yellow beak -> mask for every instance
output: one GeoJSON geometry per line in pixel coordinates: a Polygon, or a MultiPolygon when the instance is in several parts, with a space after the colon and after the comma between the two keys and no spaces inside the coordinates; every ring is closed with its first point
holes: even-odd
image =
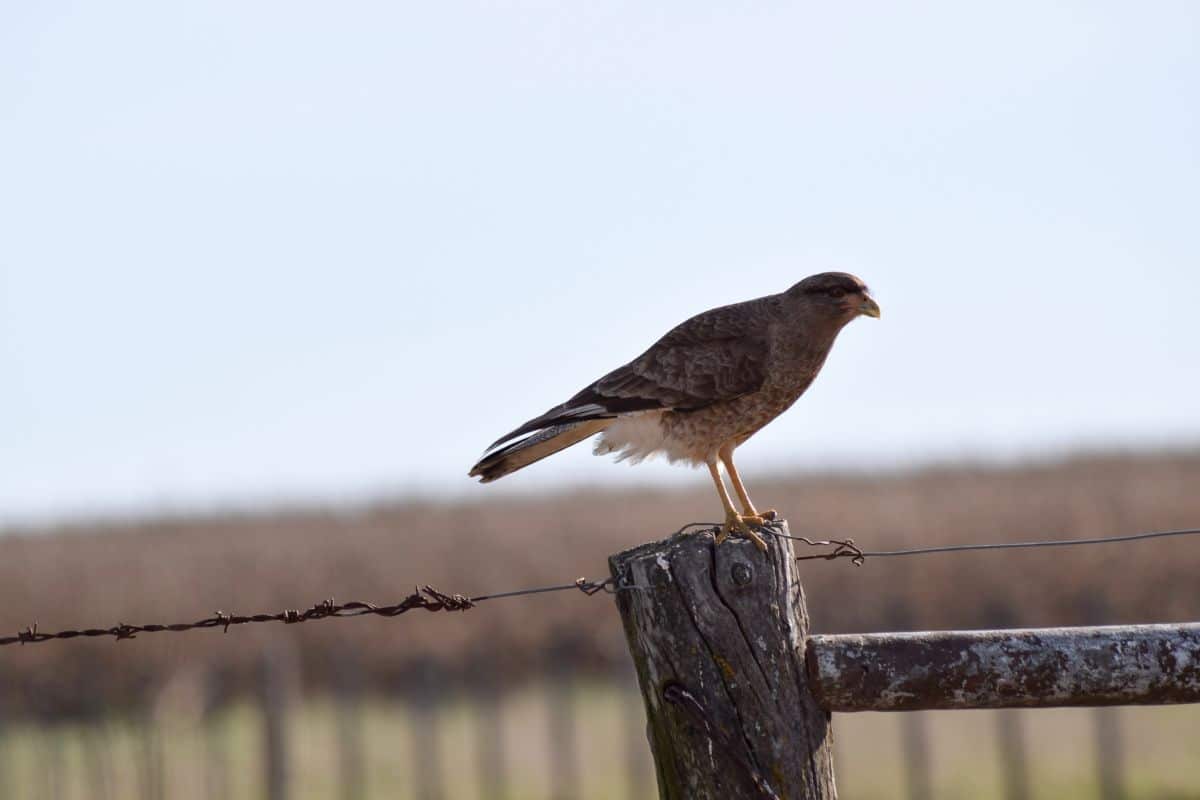
{"type": "Polygon", "coordinates": [[[868,295],[865,295],[863,300],[859,307],[860,314],[875,318],[881,318],[881,309],[875,300],[868,295]]]}

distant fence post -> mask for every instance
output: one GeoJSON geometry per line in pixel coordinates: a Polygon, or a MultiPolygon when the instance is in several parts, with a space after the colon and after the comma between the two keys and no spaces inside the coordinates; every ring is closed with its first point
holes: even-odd
{"type": "Polygon", "coordinates": [[[260,702],[263,718],[263,755],[265,762],[266,793],[268,800],[287,800],[290,796],[290,776],[288,722],[292,703],[298,688],[297,660],[289,642],[279,642],[269,646],[260,666],[260,702]]]}
{"type": "MultiPolygon", "coordinates": [[[[112,773],[111,754],[107,737],[107,727],[103,718],[97,714],[91,714],[81,723],[79,742],[83,757],[89,800],[107,800],[111,797],[112,773]]],[[[0,799],[5,795],[0,789],[0,799]]]]}
{"type": "Polygon", "coordinates": [[[222,800],[230,796],[228,743],[224,723],[223,712],[229,698],[227,679],[223,670],[211,666],[205,677],[205,690],[202,726],[204,743],[204,793],[207,800],[222,800]]]}
{"type": "MultiPolygon", "coordinates": [[[[1100,800],[1124,800],[1127,795],[1126,791],[1124,746],[1120,717],[1121,711],[1117,708],[1095,708],[1092,713],[1096,752],[1097,777],[1100,800]]],[[[1103,594],[1087,593],[1081,599],[1083,615],[1090,624],[1101,625],[1113,617],[1109,601],[1103,594]]]]}
{"type": "Polygon", "coordinates": [[[770,536],[766,554],[746,540],[729,540],[716,547],[711,533],[681,534],[611,556],[610,566],[617,583],[617,601],[645,703],[660,795],[663,800],[833,800],[836,796],[833,775],[829,714],[822,710],[810,690],[804,659],[804,644],[809,624],[789,539],[770,536]]]}
{"type": "Polygon", "coordinates": [[[163,748],[159,721],[155,711],[155,701],[159,686],[153,686],[146,689],[137,715],[140,764],[140,797],[144,800],[162,800],[165,796],[165,772],[163,748]]]}
{"type": "MultiPolygon", "coordinates": [[[[501,707],[501,694],[500,677],[495,669],[484,669],[476,672],[472,685],[479,719],[473,728],[478,781],[478,796],[492,800],[508,800],[509,790],[506,763],[505,739],[501,707]]],[[[470,661],[474,663],[485,663],[492,654],[479,650],[470,661]]]]}
{"type": "MultiPolygon", "coordinates": [[[[901,716],[901,744],[905,769],[907,797],[911,800],[930,800],[934,797],[929,736],[927,718],[918,712],[901,716]]],[[[887,623],[892,630],[912,630],[914,626],[914,616],[910,607],[903,598],[895,598],[891,601],[887,623]]]]}
{"type": "Polygon", "coordinates": [[[338,734],[338,775],[340,787],[340,796],[345,800],[363,800],[366,796],[366,764],[363,746],[362,696],[363,692],[363,671],[355,649],[347,646],[334,652],[336,721],[338,734]]]}
{"type": "Polygon", "coordinates": [[[422,659],[415,667],[415,673],[408,689],[408,695],[410,708],[409,723],[413,763],[414,797],[418,800],[441,800],[444,796],[442,781],[442,764],[438,708],[445,685],[439,666],[431,659],[422,659]]]}
{"type": "Polygon", "coordinates": [[[63,733],[57,721],[48,721],[38,725],[38,731],[43,751],[40,757],[40,764],[36,774],[40,776],[38,797],[50,800],[61,800],[65,794],[64,790],[65,760],[63,749],[63,733]]]}
{"type": "Polygon", "coordinates": [[[1097,750],[1098,778],[1101,800],[1123,800],[1128,796],[1125,789],[1123,741],[1118,708],[1095,708],[1093,713],[1097,750]]]}
{"type": "Polygon", "coordinates": [[[4,694],[0,691],[0,800],[8,800],[12,795],[10,783],[11,766],[9,760],[8,744],[6,730],[6,711],[4,694]]]}
{"type": "Polygon", "coordinates": [[[1029,800],[1031,793],[1026,744],[1023,725],[1018,710],[999,710],[994,712],[996,717],[996,731],[1001,767],[1001,779],[1006,800],[1029,800]]]}
{"type": "Polygon", "coordinates": [[[571,673],[571,663],[575,657],[575,646],[567,633],[558,637],[550,648],[548,653],[546,690],[551,778],[551,800],[570,800],[577,797],[581,791],[579,766],[576,742],[576,722],[574,684],[571,673]]]}
{"type": "MultiPolygon", "coordinates": [[[[1032,793],[1025,730],[1022,717],[1017,711],[999,710],[994,713],[996,739],[1000,766],[1001,784],[1005,800],[1030,800],[1032,793]]],[[[1013,628],[1018,617],[1015,609],[1008,600],[998,599],[990,604],[987,610],[991,623],[1000,628],[1013,628]]]]}

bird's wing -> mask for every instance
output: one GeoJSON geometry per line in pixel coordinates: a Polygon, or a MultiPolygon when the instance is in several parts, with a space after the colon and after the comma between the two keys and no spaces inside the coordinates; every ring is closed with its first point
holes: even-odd
{"type": "Polygon", "coordinates": [[[692,410],[758,390],[766,378],[767,340],[764,330],[761,335],[738,330],[720,318],[710,320],[701,315],[676,328],[632,362],[610,373],[580,393],[579,400],[588,399],[614,412],[654,408],[692,410]]]}
{"type": "Polygon", "coordinates": [[[766,315],[759,300],[709,310],[686,321],[669,332],[636,359],[602,377],[566,402],[527,422],[494,443],[489,450],[515,438],[549,426],[612,417],[626,413],[653,409],[694,410],[758,390],[766,379],[768,344],[766,315]]]}

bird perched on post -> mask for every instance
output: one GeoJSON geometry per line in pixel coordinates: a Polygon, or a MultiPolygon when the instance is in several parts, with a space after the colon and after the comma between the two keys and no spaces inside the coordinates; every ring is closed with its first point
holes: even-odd
{"type": "Polygon", "coordinates": [[[597,380],[565,402],[532,419],[494,442],[468,473],[486,483],[501,478],[595,434],[602,434],[593,451],[598,455],[616,453],[618,460],[638,461],[661,452],[672,462],[708,465],[726,515],[718,541],[733,533],[748,536],[763,550],[766,545],[754,530],[775,517],[775,511],[757,512],[733,463],[734,450],[795,402],[815,379],[842,327],[860,315],[878,318],[881,310],[861,280],[847,273],[829,272],[807,277],[784,292],[706,311],[679,324],[638,357],[597,380]],[[720,474],[723,463],[742,507],[742,514],[736,510],[720,474]]]}

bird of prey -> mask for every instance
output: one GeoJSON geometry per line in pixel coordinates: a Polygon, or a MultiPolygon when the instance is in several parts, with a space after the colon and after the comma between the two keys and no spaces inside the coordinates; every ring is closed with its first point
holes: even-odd
{"type": "Polygon", "coordinates": [[[592,383],[565,402],[524,423],[492,444],[468,474],[486,483],[498,479],[598,433],[602,434],[593,451],[597,454],[617,453],[617,460],[637,461],[661,453],[671,461],[708,466],[726,515],[717,540],[722,541],[732,533],[749,537],[763,550],[766,544],[754,530],[775,517],[775,511],[757,512],[733,463],[734,450],[795,402],[815,379],[842,327],[860,315],[878,318],[881,310],[860,279],[847,273],[829,272],[808,277],[781,293],[709,310],[680,323],[638,357],[592,383]],[[721,477],[723,463],[743,510],[739,514],[721,477]]]}

